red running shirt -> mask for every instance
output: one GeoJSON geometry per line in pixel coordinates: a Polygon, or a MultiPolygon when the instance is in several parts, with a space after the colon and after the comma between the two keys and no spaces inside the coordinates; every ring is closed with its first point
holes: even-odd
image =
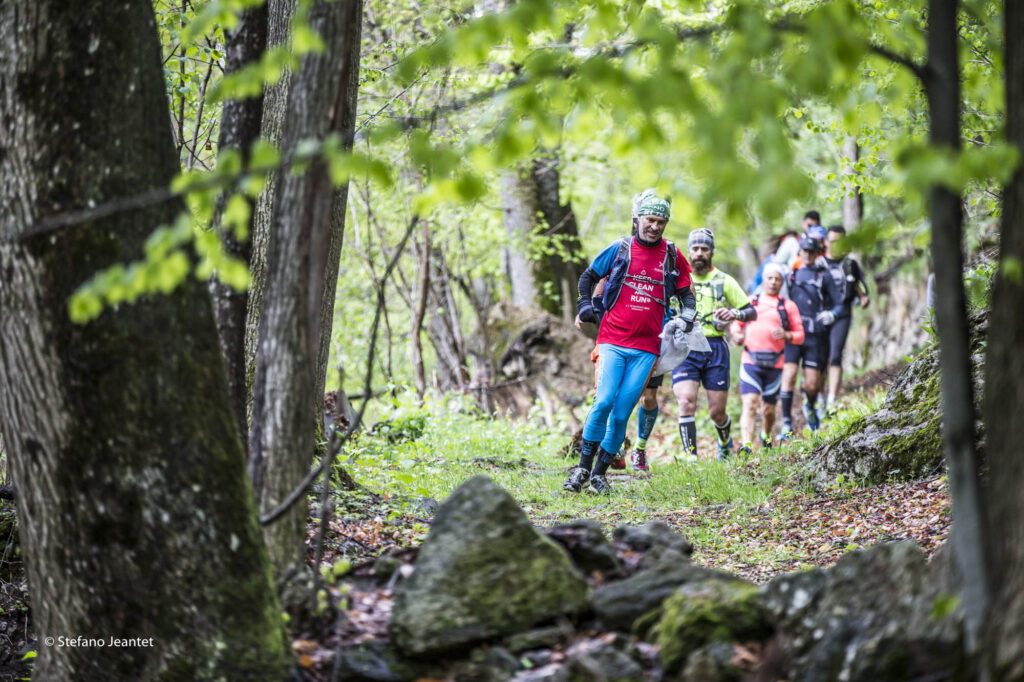
{"type": "MultiPolygon", "coordinates": [[[[617,300],[613,307],[604,315],[597,339],[598,344],[607,343],[621,347],[644,351],[658,355],[660,351],[660,335],[665,317],[665,311],[661,303],[627,285],[631,284],[651,293],[655,298],[662,299],[664,295],[663,282],[663,268],[667,250],[667,242],[663,239],[655,246],[645,246],[632,238],[629,268],[617,300]]],[[[675,269],[679,272],[677,291],[690,285],[690,266],[677,247],[675,269]]]]}

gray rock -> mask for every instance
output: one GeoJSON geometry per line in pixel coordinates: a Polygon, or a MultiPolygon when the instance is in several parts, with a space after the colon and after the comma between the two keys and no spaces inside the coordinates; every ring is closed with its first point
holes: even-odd
{"type": "Polygon", "coordinates": [[[605,536],[600,524],[593,520],[585,519],[555,525],[544,530],[548,536],[566,549],[575,564],[583,571],[588,574],[596,571],[607,576],[620,575],[621,565],[614,549],[605,536]]]}
{"type": "Polygon", "coordinates": [[[675,550],[684,556],[689,557],[693,551],[693,546],[688,540],[673,529],[666,523],[658,519],[653,519],[640,526],[621,525],[613,531],[612,540],[617,544],[638,552],[648,552],[654,549],[666,548],[675,550]]]}
{"type": "Polygon", "coordinates": [[[517,654],[526,651],[552,647],[566,640],[571,633],[558,626],[550,626],[515,634],[507,638],[504,643],[506,648],[513,653],[517,654]]]}
{"type": "Polygon", "coordinates": [[[568,682],[569,676],[565,665],[557,663],[553,663],[531,670],[522,671],[512,678],[512,682],[568,682]]]}
{"type": "Polygon", "coordinates": [[[449,673],[449,677],[457,682],[506,682],[513,678],[520,666],[518,660],[507,651],[498,647],[485,647],[473,651],[468,659],[455,663],[449,673]]]}
{"type": "Polygon", "coordinates": [[[746,672],[732,663],[733,647],[731,643],[718,641],[708,644],[690,654],[679,678],[680,682],[739,682],[745,678],[746,672]]]}
{"type": "Polygon", "coordinates": [[[863,682],[953,676],[965,662],[959,614],[947,606],[952,602],[929,573],[923,553],[911,542],[881,544],[869,550],[848,553],[832,568],[778,576],[761,589],[760,600],[769,620],[792,651],[793,658],[789,678],[794,682],[810,682],[826,679],[842,679],[851,682],[863,682]]]}
{"type": "Polygon", "coordinates": [[[585,607],[587,584],[572,564],[562,548],[534,528],[513,498],[488,478],[480,475],[463,483],[438,509],[429,536],[420,549],[412,575],[397,586],[389,631],[398,648],[411,655],[422,656],[450,651],[484,639],[515,633],[563,614],[575,613],[585,607]]]}
{"type": "Polygon", "coordinates": [[[624,653],[611,646],[599,646],[591,650],[570,656],[567,662],[567,666],[570,682],[641,682],[643,678],[643,672],[639,664],[624,653]]]}
{"type": "Polygon", "coordinates": [[[660,606],[663,601],[681,586],[689,583],[715,578],[735,580],[733,575],[696,565],[674,549],[664,549],[653,561],[646,561],[641,569],[628,578],[606,584],[595,590],[590,599],[590,606],[608,628],[630,631],[637,619],[660,606]]]}
{"type": "Polygon", "coordinates": [[[403,682],[425,677],[438,677],[440,673],[435,666],[402,657],[391,644],[377,639],[362,643],[341,647],[337,655],[336,666],[341,679],[354,682],[403,682]]]}
{"type": "MultiPolygon", "coordinates": [[[[841,474],[847,480],[862,480],[873,485],[892,480],[911,480],[941,470],[944,465],[942,447],[941,425],[942,419],[938,349],[934,348],[920,355],[902,370],[890,387],[880,409],[850,422],[839,435],[818,447],[808,462],[808,477],[819,490],[834,484],[841,474]]],[[[971,356],[976,396],[983,396],[984,356],[979,352],[971,356]]],[[[970,320],[973,343],[978,344],[987,331],[987,314],[974,314],[970,320]]],[[[979,422],[979,438],[983,437],[983,425],[979,422]]]]}

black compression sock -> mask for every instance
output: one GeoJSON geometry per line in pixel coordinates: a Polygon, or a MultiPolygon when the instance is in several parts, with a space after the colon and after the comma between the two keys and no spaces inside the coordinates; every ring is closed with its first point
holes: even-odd
{"type": "Polygon", "coordinates": [[[696,454],[696,430],[695,419],[693,416],[679,417],[678,426],[684,450],[687,454],[696,454]]]}
{"type": "Polygon", "coordinates": [[[607,471],[614,458],[614,453],[609,453],[599,446],[597,452],[597,460],[594,466],[592,474],[594,476],[603,476],[607,471]]]}
{"type": "Polygon", "coordinates": [[[817,394],[812,395],[808,393],[806,389],[801,388],[802,393],[808,410],[813,411],[817,400],[817,394]]]}
{"type": "Polygon", "coordinates": [[[581,453],[579,467],[584,469],[589,472],[593,467],[595,454],[599,448],[599,441],[593,441],[581,440],[581,453]]]}
{"type": "Polygon", "coordinates": [[[722,425],[714,424],[718,435],[719,442],[724,445],[729,442],[731,427],[731,417],[727,416],[726,421],[722,425]]]}
{"type": "Polygon", "coordinates": [[[787,423],[791,422],[792,416],[792,412],[793,396],[791,392],[785,391],[780,391],[780,397],[782,408],[782,415],[785,422],[787,423]]]}

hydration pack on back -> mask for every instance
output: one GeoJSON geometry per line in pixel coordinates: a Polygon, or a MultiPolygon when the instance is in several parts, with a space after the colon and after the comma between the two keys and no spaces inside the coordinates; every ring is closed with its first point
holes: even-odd
{"type": "Polygon", "coordinates": [[[675,268],[677,260],[677,247],[670,241],[666,240],[667,248],[663,264],[662,291],[663,298],[659,298],[646,291],[634,286],[630,282],[626,282],[631,256],[632,238],[621,238],[619,242],[618,250],[609,271],[608,279],[603,296],[604,307],[607,312],[617,301],[623,286],[627,286],[659,303],[667,310],[669,306],[669,299],[675,291],[679,273],[675,268]]]}

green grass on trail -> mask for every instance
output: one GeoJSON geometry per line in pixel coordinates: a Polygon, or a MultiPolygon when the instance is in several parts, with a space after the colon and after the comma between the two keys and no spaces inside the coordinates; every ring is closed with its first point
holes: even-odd
{"type": "MultiPolygon", "coordinates": [[[[654,517],[671,521],[686,517],[686,533],[699,550],[726,551],[731,541],[721,533],[722,527],[742,524],[754,513],[763,513],[775,487],[785,483],[792,470],[791,452],[786,451],[748,461],[736,459],[722,464],[711,458],[678,464],[668,457],[652,461],[649,474],[611,471],[612,497],[565,493],[560,489],[569,468],[577,462],[560,454],[567,441],[566,435],[526,423],[456,414],[434,414],[422,419],[423,433],[415,440],[391,443],[382,438],[365,437],[348,448],[340,461],[362,485],[388,498],[399,514],[419,496],[444,500],[459,484],[475,475],[486,474],[511,493],[538,526],[574,519],[591,517],[611,528],[621,523],[639,524],[654,517]],[[714,511],[703,520],[699,510],[714,511]]],[[[752,555],[750,549],[737,547],[736,563],[791,561],[791,552],[768,546],[752,555]]],[[[662,418],[657,439],[663,444],[673,437],[674,419],[662,418]]],[[[702,457],[711,455],[712,445],[702,442],[702,457]]],[[[659,449],[652,438],[652,450],[659,449]]]]}
{"type": "MultiPolygon", "coordinates": [[[[484,473],[511,493],[535,523],[542,526],[579,518],[596,519],[609,530],[622,523],[639,524],[655,517],[666,521],[686,535],[695,545],[695,560],[761,581],[781,572],[834,562],[844,551],[896,537],[914,538],[930,553],[948,531],[948,494],[942,477],[859,490],[853,481],[836,480],[833,489],[819,495],[805,486],[799,477],[800,463],[823,439],[844,432],[856,417],[877,410],[885,391],[848,396],[842,399],[847,408],[827,424],[825,430],[746,460],[715,461],[713,431],[698,418],[700,461],[677,463],[670,456],[681,448],[673,414],[665,408],[647,448],[653,456],[650,473],[611,472],[612,496],[572,495],[560,490],[568,469],[577,462],[560,454],[568,441],[568,428],[553,430],[528,423],[444,411],[435,407],[394,419],[387,428],[349,444],[339,460],[360,484],[381,496],[390,516],[374,512],[374,535],[382,533],[381,524],[393,528],[397,536],[392,542],[402,545],[422,539],[427,528],[417,520],[428,514],[416,500],[425,496],[442,502],[463,480],[484,473]]],[[[357,515],[343,518],[352,533],[362,524],[357,515]]],[[[635,434],[635,418],[628,429],[635,434]]]]}

